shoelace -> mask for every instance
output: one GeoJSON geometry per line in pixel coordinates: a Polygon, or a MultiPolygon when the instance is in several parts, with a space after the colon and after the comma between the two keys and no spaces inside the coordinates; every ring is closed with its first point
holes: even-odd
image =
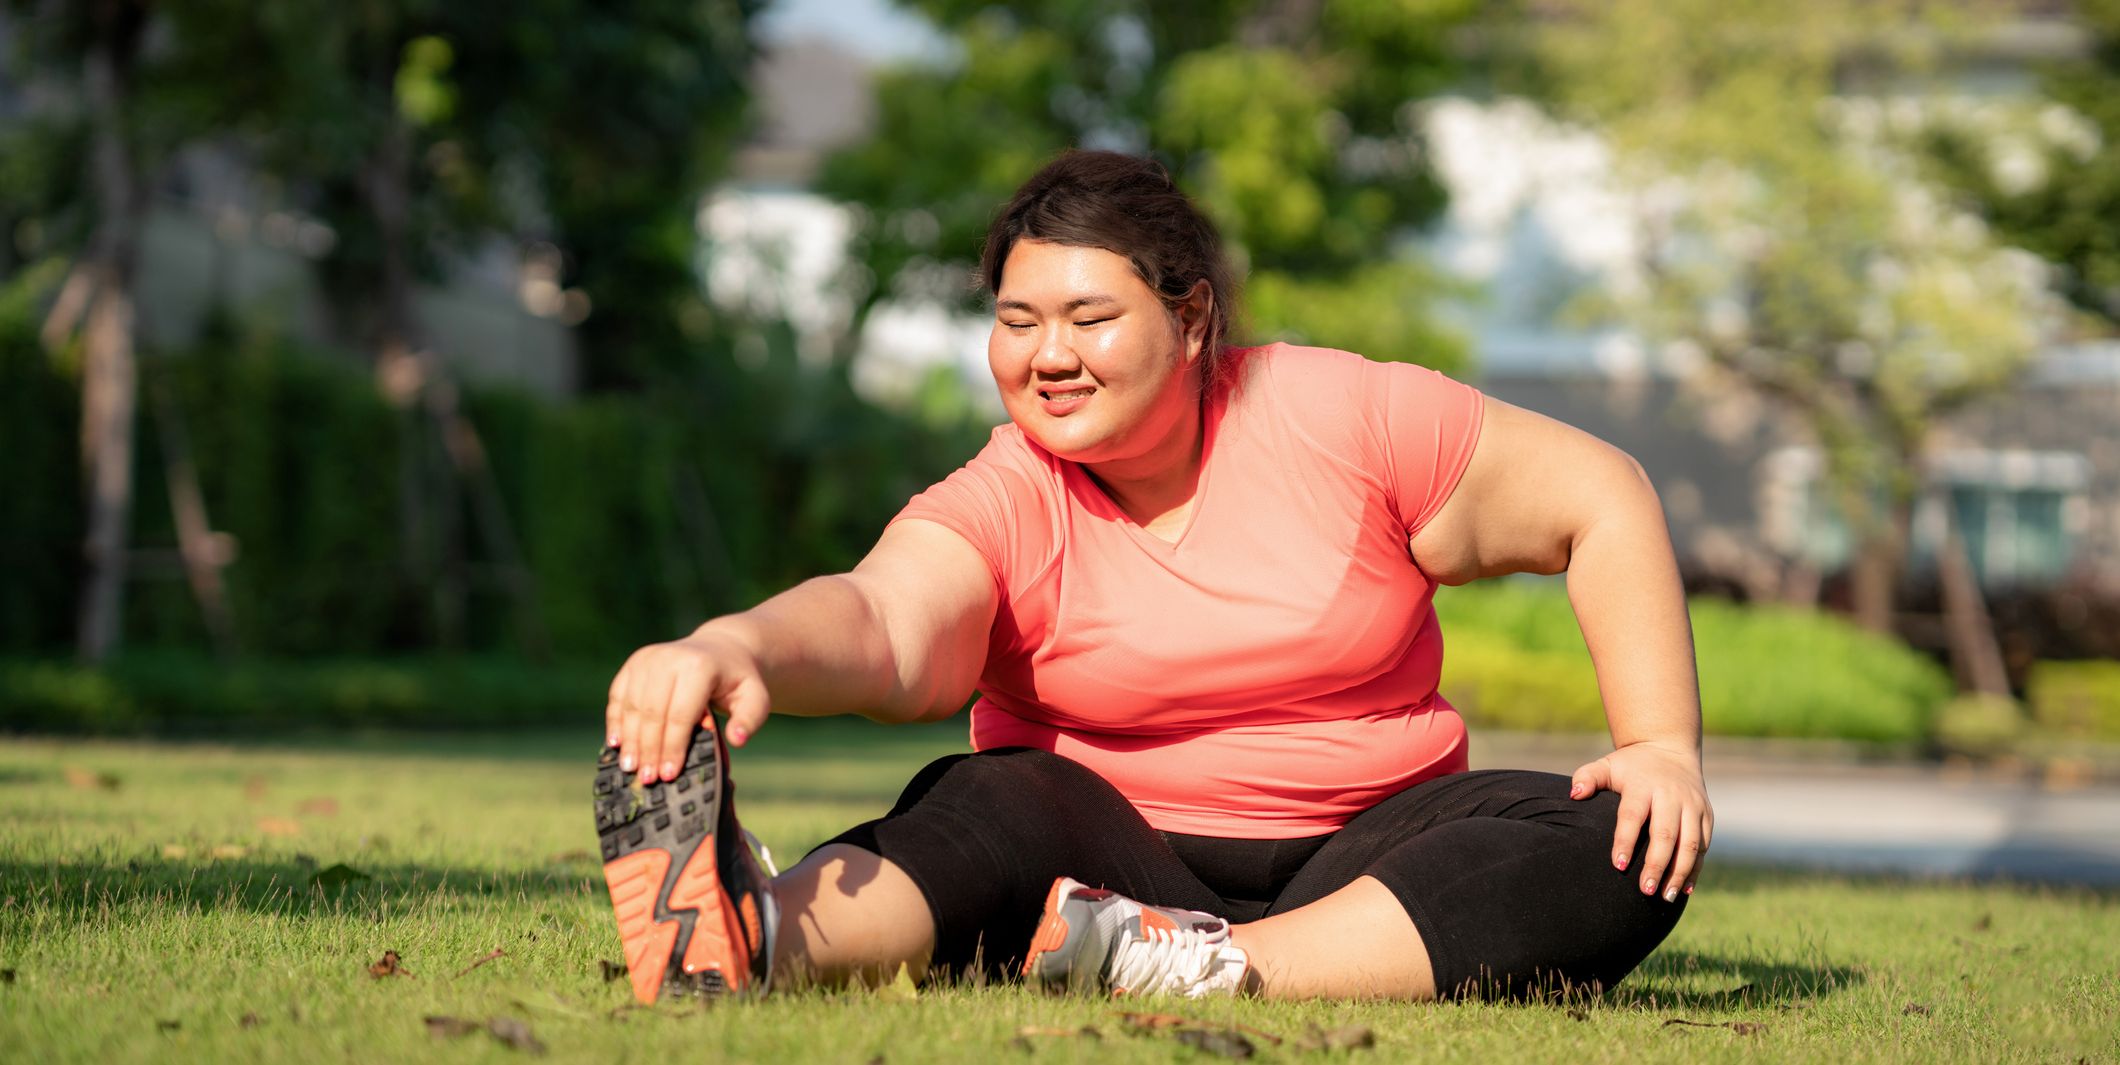
{"type": "Polygon", "coordinates": [[[1190,995],[1205,990],[1204,983],[1214,972],[1228,943],[1226,929],[1202,930],[1149,928],[1121,936],[1111,955],[1109,985],[1130,994],[1179,993],[1190,995]]]}

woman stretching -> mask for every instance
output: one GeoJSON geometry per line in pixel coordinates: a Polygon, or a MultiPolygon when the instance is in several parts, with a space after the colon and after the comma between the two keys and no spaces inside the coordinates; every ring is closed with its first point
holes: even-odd
{"type": "Polygon", "coordinates": [[[630,657],[611,685],[596,803],[606,869],[637,997],[650,1002],[664,989],[761,992],[775,979],[835,980],[974,968],[1103,993],[1427,998],[1610,988],[1653,950],[1680,917],[1711,836],[1690,631],[1660,504],[1639,466],[1611,445],[1421,368],[1292,345],[1225,348],[1233,288],[1214,229],[1155,163],[1114,153],[1068,152],[1024,185],[990,228],[981,269],[994,301],[988,361],[1010,420],[967,465],[909,502],[853,572],[822,577],[630,657]],[[1521,771],[1468,772],[1463,721],[1435,691],[1444,644],[1431,603],[1435,586],[1518,572],[1562,573],[1595,665],[1615,750],[1567,776],[1521,771]],[[732,805],[727,758],[776,713],[930,722],[955,713],[973,689],[972,748],[922,769],[886,816],[846,831],[770,881],[752,858],[732,805]]]}

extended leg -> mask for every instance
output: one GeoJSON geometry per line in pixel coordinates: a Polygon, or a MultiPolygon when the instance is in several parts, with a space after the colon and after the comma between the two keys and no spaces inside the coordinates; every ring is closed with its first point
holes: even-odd
{"type": "Polygon", "coordinates": [[[890,978],[902,964],[916,974],[925,972],[935,947],[934,923],[925,898],[904,870],[871,851],[844,844],[826,844],[772,882],[781,915],[774,967],[780,987],[789,987],[812,981],[833,985],[856,979],[873,984],[890,978]]]}

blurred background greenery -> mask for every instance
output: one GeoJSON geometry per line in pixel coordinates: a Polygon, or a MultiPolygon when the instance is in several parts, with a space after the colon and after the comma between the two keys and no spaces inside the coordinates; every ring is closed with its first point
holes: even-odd
{"type": "MultiPolygon", "coordinates": [[[[979,295],[967,278],[990,212],[1041,162],[1070,144],[1152,152],[1216,216],[1245,273],[1247,338],[1324,344],[1441,368],[1626,446],[1659,482],[1695,602],[1706,723],[1720,735],[1846,739],[1984,757],[2120,743],[2120,129],[2120,4],[2113,0],[1898,3],[1742,0],[1215,0],[1211,2],[909,0],[530,0],[497,11],[424,0],[6,3],[0,34],[0,730],[172,734],[591,722],[625,653],[858,558],[903,501],[971,456],[1000,415],[983,370],[979,295]]],[[[1508,582],[1445,593],[1446,694],[1485,726],[1590,732],[1602,726],[1594,678],[1559,585],[1508,582]]]]}

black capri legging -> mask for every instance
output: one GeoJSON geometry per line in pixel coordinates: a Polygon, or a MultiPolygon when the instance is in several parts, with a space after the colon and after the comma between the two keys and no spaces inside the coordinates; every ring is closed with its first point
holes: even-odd
{"type": "MultiPolygon", "coordinates": [[[[937,968],[1011,975],[1021,963],[1052,880],[1063,874],[1150,903],[1212,912],[1240,923],[1302,907],[1368,874],[1380,880],[1405,907],[1429,952],[1436,985],[1445,997],[1512,997],[1575,988],[1594,992],[1615,986],[1666,937],[1685,907],[1640,893],[1634,874],[1613,870],[1609,856],[1619,799],[1609,791],[1583,801],[1568,798],[1568,777],[1512,769],[1465,772],[1428,780],[1386,799],[1327,836],[1280,840],[1228,839],[1157,832],[1108,782],[1077,762],[1039,749],[1009,748],[939,759],[918,773],[889,813],[830,840],[875,852],[907,872],[934,912],[937,968]]],[[[1640,845],[1628,869],[1642,864],[1640,845]]]]}

